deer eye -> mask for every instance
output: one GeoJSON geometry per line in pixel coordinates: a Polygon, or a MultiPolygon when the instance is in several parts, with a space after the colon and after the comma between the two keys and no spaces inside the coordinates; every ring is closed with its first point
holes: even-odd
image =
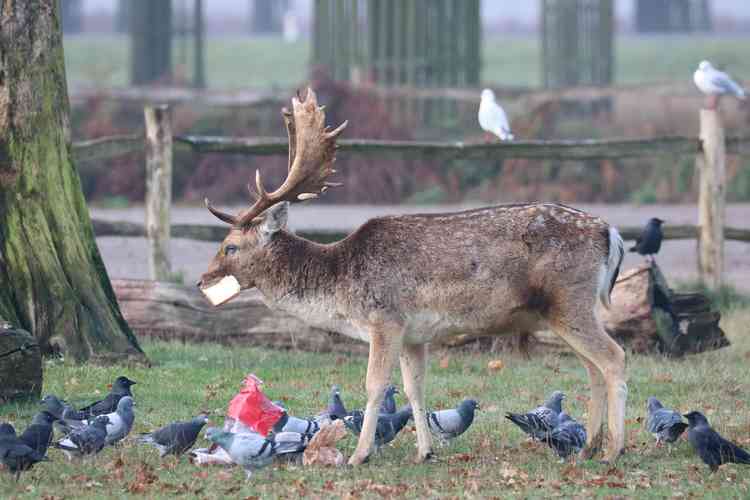
{"type": "Polygon", "coordinates": [[[227,245],[224,250],[225,255],[229,256],[234,254],[236,251],[237,253],[238,247],[235,245],[227,245]]]}

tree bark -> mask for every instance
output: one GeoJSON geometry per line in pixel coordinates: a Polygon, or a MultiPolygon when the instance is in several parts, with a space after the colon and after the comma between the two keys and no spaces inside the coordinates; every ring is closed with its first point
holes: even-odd
{"type": "Polygon", "coordinates": [[[69,111],[58,3],[50,0],[5,0],[0,8],[0,314],[17,328],[22,328],[34,334],[43,354],[59,350],[80,362],[89,359],[131,356],[139,360],[145,359],[136,339],[121,314],[97,247],[77,172],[72,162],[70,143],[69,111]]]}

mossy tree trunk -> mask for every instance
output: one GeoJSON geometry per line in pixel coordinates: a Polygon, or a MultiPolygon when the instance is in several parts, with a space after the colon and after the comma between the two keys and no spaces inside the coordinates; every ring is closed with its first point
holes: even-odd
{"type": "Polygon", "coordinates": [[[72,162],[70,143],[69,111],[58,3],[52,0],[5,0],[0,7],[0,315],[14,325],[30,331],[36,338],[44,354],[59,349],[68,356],[80,361],[91,359],[109,360],[130,356],[140,360],[144,357],[136,339],[122,316],[95,242],[93,231],[77,172],[72,162]]]}

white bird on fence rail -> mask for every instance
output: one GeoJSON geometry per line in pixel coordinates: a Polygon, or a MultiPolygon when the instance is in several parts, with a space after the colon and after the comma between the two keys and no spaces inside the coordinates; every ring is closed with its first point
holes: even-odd
{"type": "Polygon", "coordinates": [[[698,89],[707,96],[706,107],[710,109],[715,109],[718,103],[719,96],[730,94],[735,96],[741,100],[746,100],[745,90],[738,84],[727,74],[714,68],[709,61],[704,60],[699,65],[694,74],[694,82],[698,89]]]}
{"type": "Polygon", "coordinates": [[[486,132],[496,135],[501,141],[509,141],[514,139],[506,113],[500,105],[496,103],[494,92],[490,89],[484,89],[481,94],[481,100],[478,113],[478,119],[480,127],[486,132]]]}

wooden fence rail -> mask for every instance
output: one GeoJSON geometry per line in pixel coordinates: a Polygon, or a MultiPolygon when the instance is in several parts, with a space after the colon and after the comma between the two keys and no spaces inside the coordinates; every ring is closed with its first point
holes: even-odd
{"type": "MultiPolygon", "coordinates": [[[[673,155],[695,155],[701,153],[701,143],[698,138],[676,137],[660,137],[662,138],[609,140],[519,141],[487,144],[483,143],[369,140],[359,139],[342,139],[337,141],[340,154],[355,154],[374,156],[427,159],[451,159],[482,160],[515,158],[564,160],[619,159],[673,155]]],[[[287,155],[288,141],[281,138],[242,138],[199,136],[179,136],[174,139],[179,144],[187,146],[197,153],[216,153],[254,155],[287,155]]],[[[750,154],[750,137],[729,137],[726,142],[727,154],[750,154]]]]}
{"type": "MultiPolygon", "coordinates": [[[[701,187],[699,199],[701,213],[699,226],[668,226],[664,228],[666,239],[698,238],[700,276],[711,288],[720,286],[723,267],[723,240],[728,239],[750,242],[750,230],[724,227],[724,178],[726,154],[750,155],[750,137],[724,137],[723,126],[716,110],[701,110],[701,134],[699,138],[671,137],[636,139],[563,141],[521,141],[488,144],[480,143],[346,139],[338,141],[341,155],[351,154],[368,156],[452,160],[493,160],[515,158],[561,160],[623,159],[658,156],[695,156],[700,166],[701,187]]],[[[147,165],[156,164],[155,156],[160,151],[162,168],[170,172],[168,182],[171,178],[171,153],[173,145],[197,153],[215,153],[253,155],[287,155],[288,141],[282,138],[243,138],[200,136],[173,136],[167,127],[155,133],[160,139],[161,148],[146,147],[143,136],[133,135],[102,138],[73,144],[73,156],[77,162],[94,161],[127,153],[146,151],[147,165]]],[[[222,226],[190,225],[169,225],[168,217],[161,217],[160,227],[149,230],[149,235],[160,233],[163,239],[173,237],[220,242],[227,230],[222,226]]],[[[96,221],[94,225],[97,236],[146,236],[145,226],[118,222],[96,221]]],[[[335,241],[346,235],[341,232],[302,233],[317,241],[335,241]]],[[[640,233],[640,228],[620,228],[624,239],[635,239],[640,233]]],[[[148,198],[159,197],[155,191],[148,198]]]]}
{"type": "MultiPolygon", "coordinates": [[[[204,241],[219,242],[223,240],[227,234],[227,226],[218,225],[184,224],[171,224],[171,237],[204,241]]],[[[94,219],[93,224],[96,237],[145,237],[146,233],[144,225],[136,223],[94,219]]],[[[663,228],[665,240],[697,239],[701,227],[690,225],[670,225],[663,228]]],[[[340,240],[350,234],[346,231],[326,230],[308,230],[295,232],[301,236],[322,243],[328,243],[340,240]]],[[[731,227],[724,227],[724,239],[746,242],[750,243],[750,230],[731,227]]],[[[625,226],[617,226],[624,240],[635,240],[641,233],[643,227],[625,226]]]]}
{"type": "MultiPolygon", "coordinates": [[[[524,158],[531,159],[581,160],[594,159],[617,159],[674,155],[695,155],[701,152],[700,139],[683,137],[663,137],[645,139],[561,141],[515,141],[511,143],[480,143],[413,141],[394,141],[351,139],[338,140],[340,153],[403,158],[480,159],[524,158]]],[[[186,147],[197,153],[218,153],[260,156],[287,155],[288,141],[284,138],[245,138],[202,136],[178,136],[174,138],[176,147],[186,147]]],[[[109,137],[74,143],[73,150],[76,161],[92,161],[145,150],[144,137],[139,135],[109,137]]],[[[726,139],[727,154],[750,154],[750,137],[730,137],[726,139]]]]}

